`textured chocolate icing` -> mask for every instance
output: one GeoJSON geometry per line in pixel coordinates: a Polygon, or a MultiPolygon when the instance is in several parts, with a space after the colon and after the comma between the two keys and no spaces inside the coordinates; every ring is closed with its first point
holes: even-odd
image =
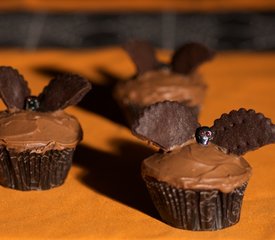
{"type": "Polygon", "coordinates": [[[4,111],[0,113],[0,144],[5,146],[9,149],[13,149],[18,152],[21,152],[27,150],[31,150],[36,153],[44,152],[50,150],[62,150],[66,148],[74,148],[82,138],[82,130],[76,118],[67,114],[63,111],[59,110],[54,112],[48,112],[20,111],[12,112],[4,111]]]}
{"type": "Polygon", "coordinates": [[[160,70],[155,70],[146,72],[140,75],[135,79],[130,80],[124,83],[119,84],[116,89],[115,92],[116,97],[125,104],[131,103],[142,107],[166,100],[182,102],[186,102],[187,105],[191,107],[201,105],[204,99],[206,87],[206,85],[203,81],[201,76],[197,73],[194,73],[190,75],[184,75],[172,72],[168,69],[162,69],[160,70]]]}
{"type": "Polygon", "coordinates": [[[230,192],[244,183],[247,182],[252,173],[251,168],[244,158],[236,155],[226,153],[226,151],[219,147],[213,144],[209,144],[205,146],[193,142],[182,147],[167,153],[157,153],[143,161],[142,168],[142,173],[143,177],[152,177],[159,181],[165,182],[177,188],[187,189],[208,190],[216,189],[226,193],[230,192]]]}

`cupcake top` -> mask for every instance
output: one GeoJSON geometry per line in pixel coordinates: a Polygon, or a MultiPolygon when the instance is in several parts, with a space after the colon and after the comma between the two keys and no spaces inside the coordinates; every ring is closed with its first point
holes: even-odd
{"type": "Polygon", "coordinates": [[[248,180],[251,174],[251,168],[244,158],[238,156],[233,154],[228,154],[221,148],[216,145],[211,143],[206,147],[194,142],[165,154],[161,153],[157,153],[143,161],[142,168],[142,173],[143,177],[150,176],[160,181],[167,182],[178,188],[189,189],[218,189],[223,192],[229,192],[248,180]]]}
{"type": "Polygon", "coordinates": [[[66,148],[74,148],[82,138],[82,130],[76,118],[65,113],[64,111],[59,110],[52,112],[19,111],[11,113],[4,111],[0,113],[0,144],[5,146],[10,149],[15,149],[18,151],[23,151],[29,149],[31,149],[42,152],[46,151],[50,149],[62,150],[66,148]]]}
{"type": "Polygon", "coordinates": [[[32,150],[38,152],[42,152],[51,149],[56,149],[61,150],[65,148],[74,148],[78,142],[82,139],[82,132],[81,127],[76,118],[65,113],[63,109],[71,105],[77,104],[91,88],[89,81],[77,75],[67,74],[58,76],[51,81],[38,97],[32,96],[26,82],[23,77],[18,71],[10,67],[0,67],[0,95],[7,107],[7,110],[0,113],[0,144],[8,148],[18,150],[16,151],[32,150]]]}
{"type": "Polygon", "coordinates": [[[275,128],[271,121],[263,115],[252,110],[241,109],[237,111],[232,111],[228,114],[223,114],[220,119],[216,120],[211,128],[205,127],[200,127],[192,115],[189,108],[176,102],[166,102],[155,104],[145,109],[144,112],[133,126],[133,133],[139,137],[159,147],[162,151],[144,160],[142,167],[142,174],[144,178],[148,177],[152,177],[160,181],[166,182],[178,188],[203,190],[208,189],[217,189],[223,192],[230,192],[247,181],[251,175],[251,167],[241,155],[245,154],[247,151],[256,149],[266,144],[275,142],[275,128]]]}
{"type": "Polygon", "coordinates": [[[168,69],[162,69],[158,70],[154,70],[146,72],[136,79],[129,80],[123,87],[117,89],[117,94],[122,97],[124,103],[135,103],[141,106],[147,106],[160,101],[167,100],[182,102],[186,103],[189,106],[196,106],[201,104],[205,96],[205,92],[206,86],[201,77],[198,73],[194,73],[189,75],[184,75],[173,72],[168,69]]]}
{"type": "Polygon", "coordinates": [[[142,107],[166,100],[176,101],[185,103],[189,106],[196,106],[201,104],[204,98],[206,86],[200,75],[196,70],[199,65],[206,61],[211,59],[214,55],[213,51],[198,43],[193,43],[185,44],[176,51],[173,56],[170,64],[165,64],[160,62],[156,59],[155,52],[152,46],[146,42],[137,41],[133,41],[126,44],[125,48],[136,65],[137,69],[137,75],[132,79],[118,85],[115,91],[115,96],[126,104],[131,103],[142,107]]]}

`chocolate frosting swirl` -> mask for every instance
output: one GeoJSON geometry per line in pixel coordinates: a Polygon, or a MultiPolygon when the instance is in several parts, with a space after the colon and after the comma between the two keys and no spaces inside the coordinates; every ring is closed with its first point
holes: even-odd
{"type": "Polygon", "coordinates": [[[12,112],[4,111],[0,113],[0,143],[10,149],[14,149],[17,151],[32,150],[36,152],[42,152],[53,149],[61,150],[67,148],[74,148],[82,138],[82,132],[81,127],[76,118],[67,114],[61,110],[53,112],[43,112],[25,111],[20,111],[12,112]]]}
{"type": "Polygon", "coordinates": [[[251,177],[251,168],[245,159],[239,156],[231,154],[227,154],[223,149],[213,144],[209,144],[205,146],[193,142],[182,147],[167,153],[157,153],[143,161],[142,168],[142,173],[143,177],[148,176],[167,183],[177,188],[205,190],[210,189],[217,189],[225,193],[230,192],[244,183],[251,177]]]}

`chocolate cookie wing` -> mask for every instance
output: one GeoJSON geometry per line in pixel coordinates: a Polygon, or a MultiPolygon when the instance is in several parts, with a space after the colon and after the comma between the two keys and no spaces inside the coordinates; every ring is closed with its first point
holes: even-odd
{"type": "Polygon", "coordinates": [[[45,87],[43,91],[39,96],[40,107],[39,111],[54,111],[59,109],[63,109],[71,105],[77,104],[85,95],[91,88],[91,85],[89,81],[77,75],[69,74],[64,74],[58,76],[51,81],[48,86],[45,87]]]}
{"type": "Polygon", "coordinates": [[[138,74],[141,74],[147,71],[149,71],[157,68],[159,64],[156,58],[154,48],[149,43],[145,41],[140,41],[135,40],[131,41],[130,41],[124,45],[124,48],[128,53],[135,64],[137,68],[138,74]]]}
{"type": "Polygon", "coordinates": [[[132,130],[135,135],[142,139],[147,140],[150,142],[166,151],[170,150],[177,146],[181,145],[193,137],[196,129],[199,125],[195,117],[189,107],[186,106],[177,102],[164,101],[166,102],[157,103],[145,108],[144,112],[140,116],[133,126],[132,130]]]}
{"type": "Polygon", "coordinates": [[[215,120],[214,125],[210,128],[214,133],[214,137],[212,141],[216,144],[226,149],[230,152],[239,155],[243,155],[248,151],[256,149],[267,144],[271,143],[275,141],[275,131],[274,126],[271,122],[271,120],[267,118],[261,113],[257,113],[253,110],[247,110],[242,108],[237,111],[235,109],[228,114],[223,114],[220,119],[215,120]]]}
{"type": "Polygon", "coordinates": [[[9,109],[15,108],[22,109],[24,108],[25,100],[30,94],[30,90],[29,90],[27,82],[24,80],[23,76],[19,74],[19,72],[11,67],[5,66],[1,66],[0,69],[0,96],[5,104],[9,109]]]}
{"type": "Polygon", "coordinates": [[[184,45],[177,50],[175,52],[172,58],[171,64],[172,66],[172,70],[175,72],[182,74],[189,74],[196,70],[196,68],[204,62],[209,60],[213,58],[214,56],[214,51],[211,50],[205,46],[201,44],[197,43],[189,43],[184,45]]]}

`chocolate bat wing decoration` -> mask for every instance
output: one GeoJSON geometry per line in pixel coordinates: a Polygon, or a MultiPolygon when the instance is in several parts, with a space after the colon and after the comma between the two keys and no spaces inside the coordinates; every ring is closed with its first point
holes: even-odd
{"type": "Polygon", "coordinates": [[[157,146],[161,148],[165,151],[171,151],[174,147],[179,146],[190,139],[192,139],[199,124],[197,121],[190,108],[184,105],[177,102],[167,101],[157,103],[147,107],[137,120],[133,126],[132,130],[134,135],[144,140],[146,140],[157,146]]]}
{"type": "Polygon", "coordinates": [[[54,111],[59,109],[63,109],[71,105],[76,105],[85,95],[91,89],[91,85],[89,81],[77,75],[71,74],[64,74],[58,76],[50,81],[49,85],[45,87],[42,93],[38,97],[40,104],[40,111],[54,111]]]}
{"type": "Polygon", "coordinates": [[[135,64],[137,68],[138,74],[141,74],[148,71],[153,70],[158,68],[159,64],[157,60],[155,55],[155,51],[152,45],[149,43],[145,41],[141,41],[133,40],[134,41],[130,41],[124,45],[124,48],[128,53],[135,64]]]}
{"type": "Polygon", "coordinates": [[[171,64],[172,66],[172,71],[182,74],[189,74],[195,71],[199,65],[200,66],[203,63],[207,61],[212,59],[214,56],[214,51],[201,44],[197,43],[189,43],[184,45],[177,50],[175,52],[172,58],[171,64]]]}
{"type": "Polygon", "coordinates": [[[19,74],[19,72],[15,69],[11,67],[5,66],[1,66],[0,69],[0,96],[5,104],[9,109],[13,109],[15,108],[20,109],[24,109],[25,101],[25,100],[30,94],[30,90],[29,90],[27,82],[25,81],[23,76],[19,74]]]}
{"type": "Polygon", "coordinates": [[[214,134],[212,142],[226,149],[230,152],[238,155],[242,155],[251,150],[254,150],[268,144],[275,142],[275,127],[272,123],[270,119],[265,117],[262,113],[257,113],[253,110],[247,110],[242,108],[237,111],[235,109],[228,114],[224,114],[218,119],[214,121],[214,124],[211,128],[214,134]]]}

